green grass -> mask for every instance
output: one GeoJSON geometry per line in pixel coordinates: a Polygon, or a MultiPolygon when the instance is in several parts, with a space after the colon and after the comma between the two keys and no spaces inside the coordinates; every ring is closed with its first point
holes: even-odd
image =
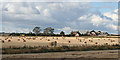
{"type": "Polygon", "coordinates": [[[30,53],[41,53],[54,52],[60,52],[73,51],[85,51],[98,50],[113,50],[120,49],[120,45],[105,45],[107,46],[102,45],[100,46],[68,46],[54,47],[25,47],[27,46],[21,47],[14,47],[6,48],[2,48],[2,54],[17,54],[30,53]]]}

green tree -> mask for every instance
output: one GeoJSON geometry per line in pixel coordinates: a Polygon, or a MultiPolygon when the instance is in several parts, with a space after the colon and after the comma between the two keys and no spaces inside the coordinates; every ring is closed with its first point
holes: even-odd
{"type": "Polygon", "coordinates": [[[54,28],[48,27],[46,28],[45,28],[43,33],[47,35],[49,34],[51,34],[49,35],[54,34],[54,28]]]}
{"type": "Polygon", "coordinates": [[[74,31],[71,31],[70,34],[70,36],[75,36],[74,31]]]}
{"type": "Polygon", "coordinates": [[[35,27],[33,30],[33,31],[36,35],[37,36],[40,32],[41,31],[40,27],[35,27]]]}
{"type": "Polygon", "coordinates": [[[106,31],[105,34],[109,35],[108,31],[107,33],[106,31]]]}
{"type": "Polygon", "coordinates": [[[62,31],[61,30],[60,35],[65,35],[65,33],[66,32],[62,31]]]}

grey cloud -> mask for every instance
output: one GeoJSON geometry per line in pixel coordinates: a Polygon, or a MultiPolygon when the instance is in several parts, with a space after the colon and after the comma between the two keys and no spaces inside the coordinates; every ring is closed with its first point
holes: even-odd
{"type": "MultiPolygon", "coordinates": [[[[4,27],[2,28],[7,31],[8,29],[12,30],[13,29],[14,31],[18,31],[19,30],[16,28],[22,29],[23,27],[23,30],[32,30],[33,27],[37,26],[41,26],[42,30],[43,29],[46,27],[51,27],[55,28],[55,32],[59,32],[58,31],[57,29],[61,29],[65,27],[70,27],[71,29],[84,30],[94,30],[92,29],[102,30],[106,31],[106,30],[110,32],[114,31],[115,30],[111,30],[107,28],[101,24],[101,25],[97,27],[92,24],[92,23],[89,22],[92,20],[88,19],[84,20],[86,21],[79,21],[78,18],[84,15],[88,15],[89,14],[93,15],[97,15],[101,16],[103,14],[98,10],[94,11],[90,8],[96,8],[89,3],[77,3],[79,2],[75,3],[40,3],[42,2],[38,3],[39,2],[35,3],[30,3],[26,2],[28,3],[5,3],[3,7],[3,23],[4,27]],[[11,4],[15,7],[10,9],[14,9],[13,11],[15,12],[11,13],[10,14],[9,10],[7,11],[8,8],[4,6],[8,5],[6,4],[11,4]],[[29,13],[23,13],[26,11],[22,10],[24,11],[19,11],[20,6],[21,7],[25,7],[24,8],[29,10],[27,12],[29,13]],[[31,12],[29,9],[28,8],[32,9],[31,10],[31,12]],[[9,28],[7,28],[8,26],[9,28]],[[30,14],[29,12],[30,11],[30,14]]],[[[113,24],[116,24],[111,21],[112,22],[107,22],[113,24]]]]}

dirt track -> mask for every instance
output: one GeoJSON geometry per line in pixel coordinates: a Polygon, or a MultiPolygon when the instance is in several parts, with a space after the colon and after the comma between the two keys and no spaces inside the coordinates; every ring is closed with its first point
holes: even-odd
{"type": "Polygon", "coordinates": [[[65,58],[66,60],[70,58],[81,59],[86,59],[84,60],[91,59],[97,59],[95,60],[99,59],[97,60],[102,59],[102,60],[106,59],[110,59],[111,60],[111,59],[115,60],[118,59],[118,50],[101,50],[97,51],[79,51],[65,52],[59,52],[45,53],[39,53],[25,54],[17,54],[3,55],[2,57],[5,59],[15,58],[18,59],[34,59],[32,58],[39,59],[44,59],[42,58],[47,59],[47,58],[54,59],[52,58],[56,59],[60,59],[65,58]]]}

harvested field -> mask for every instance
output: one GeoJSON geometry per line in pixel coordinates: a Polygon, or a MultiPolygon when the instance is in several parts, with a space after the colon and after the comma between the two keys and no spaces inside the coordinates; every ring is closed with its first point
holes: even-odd
{"type": "Polygon", "coordinates": [[[30,46],[50,46],[51,41],[52,42],[56,42],[55,41],[57,42],[57,46],[62,46],[62,45],[66,46],[64,45],[69,46],[74,46],[89,45],[114,45],[119,44],[118,39],[119,38],[97,38],[83,37],[76,37],[78,38],[74,37],[64,37],[66,38],[58,37],[40,37],[30,36],[24,37],[16,36],[18,37],[14,36],[10,36],[6,37],[3,36],[1,41],[2,43],[2,47],[15,47],[30,46]]]}

